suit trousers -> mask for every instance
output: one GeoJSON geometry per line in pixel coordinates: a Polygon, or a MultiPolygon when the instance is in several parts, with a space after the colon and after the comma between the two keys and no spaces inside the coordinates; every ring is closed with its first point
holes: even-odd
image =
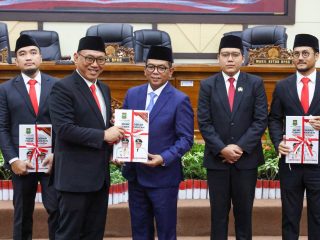
{"type": "Polygon", "coordinates": [[[229,214],[232,202],[233,208],[233,212],[235,220],[235,231],[237,240],[252,240],[252,212],[257,174],[257,169],[237,169],[235,165],[230,165],[229,169],[219,170],[207,169],[208,182],[210,198],[211,214],[211,240],[228,240],[228,232],[229,214]]]}
{"type": "Polygon", "coordinates": [[[310,165],[291,164],[291,166],[281,161],[280,168],[281,195],[282,207],[282,234],[284,240],[299,240],[299,235],[300,221],[303,207],[304,193],[306,190],[307,204],[308,232],[308,240],[320,240],[320,166],[310,165]]]}
{"type": "Polygon", "coordinates": [[[13,174],[12,180],[13,182],[14,196],[13,194],[14,215],[14,219],[13,240],[32,240],[33,215],[35,203],[35,198],[37,190],[38,182],[40,182],[42,190],[42,196],[43,204],[48,214],[49,240],[55,240],[55,232],[57,228],[58,224],[59,213],[58,208],[57,195],[56,191],[52,186],[48,186],[49,179],[49,175],[42,173],[29,173],[28,175],[20,176],[13,174]]]}
{"type": "Polygon", "coordinates": [[[104,236],[104,232],[106,223],[108,200],[109,187],[105,185],[99,191],[91,192],[72,192],[58,191],[58,198],[60,214],[59,225],[56,235],[56,239],[61,240],[102,240],[104,236]]]}
{"type": "Polygon", "coordinates": [[[133,240],[154,240],[154,219],[155,219],[157,230],[158,240],[176,240],[177,209],[178,185],[177,187],[159,188],[150,188],[144,187],[135,181],[129,181],[129,204],[132,229],[132,236],[133,240]]]}

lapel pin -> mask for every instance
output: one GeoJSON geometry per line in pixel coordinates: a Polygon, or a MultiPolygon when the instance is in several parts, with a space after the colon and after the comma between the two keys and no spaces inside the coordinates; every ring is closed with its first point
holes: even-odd
{"type": "Polygon", "coordinates": [[[242,87],[238,87],[238,92],[242,92],[243,90],[243,88],[242,87]]]}

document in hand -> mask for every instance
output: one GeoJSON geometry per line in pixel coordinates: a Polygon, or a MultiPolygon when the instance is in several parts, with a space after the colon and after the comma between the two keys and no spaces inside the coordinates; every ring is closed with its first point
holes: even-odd
{"type": "Polygon", "coordinates": [[[318,151],[319,131],[317,131],[310,125],[309,120],[313,116],[287,116],[286,119],[286,139],[285,137],[286,144],[290,146],[291,151],[286,157],[286,163],[314,164],[318,164],[318,151]]]}
{"type": "Polygon", "coordinates": [[[148,162],[148,146],[149,124],[149,112],[142,110],[131,110],[115,109],[115,121],[114,125],[121,127],[125,129],[125,137],[118,143],[113,145],[113,159],[115,160],[126,162],[148,162]]]}
{"type": "Polygon", "coordinates": [[[23,125],[22,123],[19,127],[19,159],[22,160],[29,161],[33,165],[34,169],[28,169],[28,172],[45,172],[49,169],[47,167],[42,165],[43,161],[48,155],[52,153],[52,124],[29,124],[23,125]]]}

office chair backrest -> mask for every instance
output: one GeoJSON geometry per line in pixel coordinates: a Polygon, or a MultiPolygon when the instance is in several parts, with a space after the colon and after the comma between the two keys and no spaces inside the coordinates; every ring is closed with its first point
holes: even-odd
{"type": "Polygon", "coordinates": [[[58,33],[54,31],[36,30],[28,30],[20,32],[20,35],[25,34],[26,34],[32,37],[36,40],[40,47],[42,58],[45,61],[60,60],[61,58],[61,53],[58,33]]]}
{"type": "Polygon", "coordinates": [[[0,50],[6,48],[8,49],[8,52],[7,63],[11,64],[12,63],[11,58],[10,48],[9,39],[8,33],[7,24],[0,22],[0,50]]]}
{"type": "Polygon", "coordinates": [[[166,32],[158,30],[154,30],[147,29],[143,30],[138,30],[134,32],[135,52],[135,62],[144,62],[148,53],[149,49],[151,45],[163,46],[167,47],[172,48],[171,44],[171,40],[169,34],[166,32]]]}
{"type": "Polygon", "coordinates": [[[244,46],[244,50],[246,57],[246,62],[248,62],[248,52],[249,48],[253,49],[254,48],[260,48],[269,45],[274,45],[279,46],[283,48],[287,48],[287,39],[286,28],[282,26],[278,26],[276,25],[274,26],[258,26],[251,28],[245,29],[242,33],[242,41],[244,46]]]}
{"type": "Polygon", "coordinates": [[[104,24],[100,24],[92,26],[87,29],[86,36],[98,36],[102,37],[105,43],[112,43],[119,44],[119,46],[123,46],[129,48],[133,48],[134,45],[133,40],[133,28],[130,24],[114,23],[106,23],[104,24]]]}

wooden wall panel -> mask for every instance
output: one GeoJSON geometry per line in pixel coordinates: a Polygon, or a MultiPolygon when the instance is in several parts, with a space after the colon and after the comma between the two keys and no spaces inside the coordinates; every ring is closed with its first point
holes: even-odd
{"type": "MultiPolygon", "coordinates": [[[[197,138],[201,139],[198,129],[196,118],[198,95],[200,81],[220,71],[219,65],[214,64],[175,64],[175,71],[171,80],[170,81],[175,87],[187,94],[190,98],[193,109],[195,113],[195,133],[197,138]],[[192,81],[193,86],[183,86],[184,81],[192,81]]],[[[143,71],[144,66],[141,64],[107,64],[100,78],[104,82],[111,88],[112,97],[116,100],[123,101],[126,91],[131,87],[146,83],[146,80],[143,71]]],[[[274,88],[277,81],[286,77],[295,72],[294,66],[287,66],[273,65],[267,66],[248,66],[241,68],[242,71],[255,74],[263,78],[265,86],[269,104],[270,105],[274,88]]],[[[72,65],[56,65],[52,63],[45,63],[41,65],[41,70],[46,73],[56,77],[61,78],[71,73],[76,67],[72,65]]],[[[0,82],[4,82],[20,73],[19,69],[14,65],[0,64],[0,82]]]]}

